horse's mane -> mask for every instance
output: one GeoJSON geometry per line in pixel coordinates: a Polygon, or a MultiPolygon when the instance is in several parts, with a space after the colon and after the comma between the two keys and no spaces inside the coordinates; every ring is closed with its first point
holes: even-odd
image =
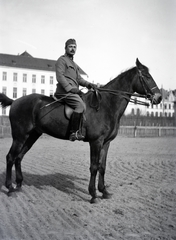
{"type": "Polygon", "coordinates": [[[118,75],[103,86],[104,87],[106,88],[107,86],[112,84],[112,83],[116,81],[116,82],[121,80],[122,79],[127,75],[131,73],[132,70],[136,69],[136,67],[132,67],[132,68],[125,70],[118,75]]]}
{"type": "MultiPolygon", "coordinates": [[[[134,67],[130,67],[132,68],[125,70],[118,75],[103,86],[103,87],[107,88],[106,87],[112,84],[114,83],[112,82],[116,82],[114,81],[118,82],[122,79],[127,75],[132,73],[134,69],[135,70],[138,68],[134,67]]],[[[149,72],[149,71],[148,67],[147,67],[143,65],[142,66],[144,71],[149,72]]]]}

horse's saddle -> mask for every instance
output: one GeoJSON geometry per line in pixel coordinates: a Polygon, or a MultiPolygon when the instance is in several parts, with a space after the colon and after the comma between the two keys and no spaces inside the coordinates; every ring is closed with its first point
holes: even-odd
{"type": "Polygon", "coordinates": [[[73,108],[72,108],[66,104],[64,104],[64,111],[66,118],[70,119],[73,112],[74,111],[73,108]]]}
{"type": "MultiPolygon", "coordinates": [[[[90,107],[97,109],[95,110],[98,111],[100,107],[101,97],[100,93],[96,90],[94,90],[91,99],[90,103],[90,107]],[[94,105],[91,103],[95,102],[96,104],[94,105]]],[[[69,106],[61,101],[61,105],[62,103],[64,106],[64,112],[67,119],[70,119],[72,114],[74,110],[74,109],[69,106]]],[[[53,97],[55,101],[60,101],[56,96],[51,96],[53,97]]]]}
{"type": "MultiPolygon", "coordinates": [[[[72,114],[74,110],[74,109],[69,106],[63,102],[61,100],[60,104],[63,105],[64,105],[64,113],[67,119],[70,119],[72,114]]],[[[55,100],[53,101],[60,101],[60,99],[54,96],[50,96],[55,100]]]]}

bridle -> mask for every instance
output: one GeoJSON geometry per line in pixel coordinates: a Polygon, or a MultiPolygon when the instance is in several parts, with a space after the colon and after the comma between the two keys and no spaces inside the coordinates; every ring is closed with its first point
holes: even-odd
{"type": "Polygon", "coordinates": [[[157,86],[155,86],[151,88],[149,87],[147,82],[146,79],[147,78],[144,74],[143,75],[141,70],[138,70],[139,78],[140,81],[145,93],[146,99],[151,100],[149,101],[153,102],[153,97],[154,93],[153,95],[153,90],[157,88],[157,86]]]}

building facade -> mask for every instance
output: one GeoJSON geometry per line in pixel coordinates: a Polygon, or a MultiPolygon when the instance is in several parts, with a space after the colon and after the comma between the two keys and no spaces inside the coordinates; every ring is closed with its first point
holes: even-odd
{"type": "MultiPolygon", "coordinates": [[[[162,96],[162,101],[160,104],[156,105],[150,105],[149,107],[132,103],[129,103],[125,112],[125,115],[130,115],[128,114],[135,115],[151,116],[160,117],[174,117],[174,111],[175,113],[174,107],[174,103],[176,100],[175,91],[166,91],[162,89],[161,88],[162,96]]],[[[147,99],[146,102],[148,102],[147,99]]],[[[137,99],[140,100],[142,99],[137,99]]]]}
{"type": "MultiPolygon", "coordinates": [[[[10,98],[15,99],[33,93],[38,93],[50,96],[54,94],[56,87],[56,82],[55,65],[56,61],[53,60],[34,58],[29,53],[25,52],[20,55],[0,54],[0,91],[6,95],[10,98]]],[[[9,115],[9,108],[4,109],[0,108],[0,115],[9,115]]],[[[86,78],[87,76],[85,72],[80,68],[80,74],[86,78]]]]}

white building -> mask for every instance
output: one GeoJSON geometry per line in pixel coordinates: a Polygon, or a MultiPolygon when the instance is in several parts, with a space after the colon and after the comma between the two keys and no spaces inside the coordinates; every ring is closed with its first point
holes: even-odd
{"type": "MultiPolygon", "coordinates": [[[[0,92],[2,92],[10,98],[16,99],[16,98],[33,93],[39,93],[50,96],[54,94],[56,87],[56,82],[55,65],[56,61],[52,60],[45,59],[35,58],[25,51],[25,52],[20,55],[0,54],[0,92]]],[[[9,108],[4,109],[0,108],[0,115],[9,115],[9,108]]],[[[87,76],[85,72],[80,68],[80,73],[86,78],[87,76]]]]}
{"type": "MultiPolygon", "coordinates": [[[[166,91],[162,89],[161,91],[162,93],[162,101],[160,104],[151,106],[151,103],[149,107],[131,103],[129,103],[125,112],[125,116],[126,115],[130,114],[135,115],[139,114],[145,116],[153,116],[160,117],[158,116],[173,117],[174,115],[174,101],[176,101],[176,96],[174,95],[174,91],[166,91]]],[[[137,99],[140,100],[144,101],[146,100],[142,99],[137,99]]],[[[149,101],[145,101],[147,102],[149,102],[149,101]]]]}

